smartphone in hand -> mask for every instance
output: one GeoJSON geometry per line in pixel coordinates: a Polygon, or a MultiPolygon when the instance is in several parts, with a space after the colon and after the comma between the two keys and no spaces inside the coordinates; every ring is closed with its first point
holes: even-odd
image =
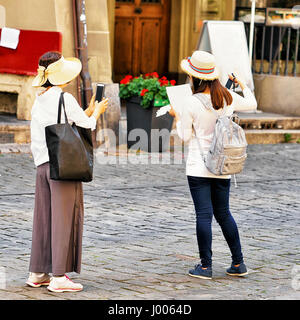
{"type": "MultiPolygon", "coordinates": [[[[228,80],[225,85],[226,88],[229,89],[230,89],[232,85],[234,82],[233,80],[229,79],[228,80]]],[[[232,75],[235,79],[235,76],[232,72],[232,75]]]]}
{"type": "Polygon", "coordinates": [[[95,100],[99,102],[101,102],[104,95],[104,93],[105,85],[101,83],[97,83],[96,91],[96,95],[95,100]]]}

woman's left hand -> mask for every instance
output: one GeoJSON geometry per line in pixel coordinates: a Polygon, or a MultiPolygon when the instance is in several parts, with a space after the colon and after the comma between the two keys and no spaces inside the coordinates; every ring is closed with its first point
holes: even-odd
{"type": "Polygon", "coordinates": [[[174,117],[176,121],[178,120],[178,116],[176,112],[173,108],[172,105],[170,105],[171,109],[169,110],[169,114],[173,117],[174,117]]]}
{"type": "Polygon", "coordinates": [[[170,105],[171,109],[170,108],[169,113],[172,117],[176,117],[176,113],[172,106],[173,105],[170,105]]]}
{"type": "Polygon", "coordinates": [[[88,107],[85,111],[85,113],[88,115],[86,116],[91,116],[95,110],[95,98],[96,94],[94,94],[91,99],[88,107]]]}

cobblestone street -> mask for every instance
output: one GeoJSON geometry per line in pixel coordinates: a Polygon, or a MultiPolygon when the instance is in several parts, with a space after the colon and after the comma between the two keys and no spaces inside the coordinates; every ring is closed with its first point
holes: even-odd
{"type": "Polygon", "coordinates": [[[250,275],[244,278],[232,278],[224,272],[231,262],[230,253],[217,222],[213,220],[213,281],[190,278],[186,272],[198,262],[194,210],[186,180],[184,164],[100,164],[95,160],[94,182],[84,184],[85,214],[82,266],[81,274],[70,274],[71,278],[83,284],[84,290],[78,293],[51,293],[45,288],[30,288],[25,285],[28,273],[34,200],[35,168],[30,154],[0,154],[0,269],[2,273],[2,288],[0,285],[0,299],[201,299],[300,299],[300,226],[299,222],[300,204],[300,144],[279,144],[275,145],[249,145],[246,169],[237,178],[238,187],[231,186],[231,211],[238,224],[245,261],[250,275]]]}

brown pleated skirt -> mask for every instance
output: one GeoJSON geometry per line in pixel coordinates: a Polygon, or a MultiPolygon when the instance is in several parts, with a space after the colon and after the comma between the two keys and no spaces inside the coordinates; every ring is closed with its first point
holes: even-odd
{"type": "Polygon", "coordinates": [[[29,271],[34,272],[52,273],[55,275],[62,275],[68,272],[75,272],[80,273],[81,267],[83,221],[84,212],[83,203],[82,182],[62,181],[50,180],[50,174],[49,163],[45,163],[37,167],[36,178],[35,204],[33,221],[32,244],[29,271]]]}

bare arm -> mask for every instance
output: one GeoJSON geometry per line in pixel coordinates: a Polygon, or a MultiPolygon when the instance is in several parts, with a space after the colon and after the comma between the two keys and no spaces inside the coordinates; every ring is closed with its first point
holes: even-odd
{"type": "MultiPolygon", "coordinates": [[[[247,111],[256,110],[257,108],[257,103],[256,99],[254,95],[248,87],[240,80],[236,78],[235,77],[234,82],[240,86],[243,92],[243,97],[238,94],[234,92],[230,92],[233,98],[233,102],[232,104],[235,111],[247,111]]],[[[233,79],[232,75],[229,75],[229,79],[234,80],[233,79]]]]}

